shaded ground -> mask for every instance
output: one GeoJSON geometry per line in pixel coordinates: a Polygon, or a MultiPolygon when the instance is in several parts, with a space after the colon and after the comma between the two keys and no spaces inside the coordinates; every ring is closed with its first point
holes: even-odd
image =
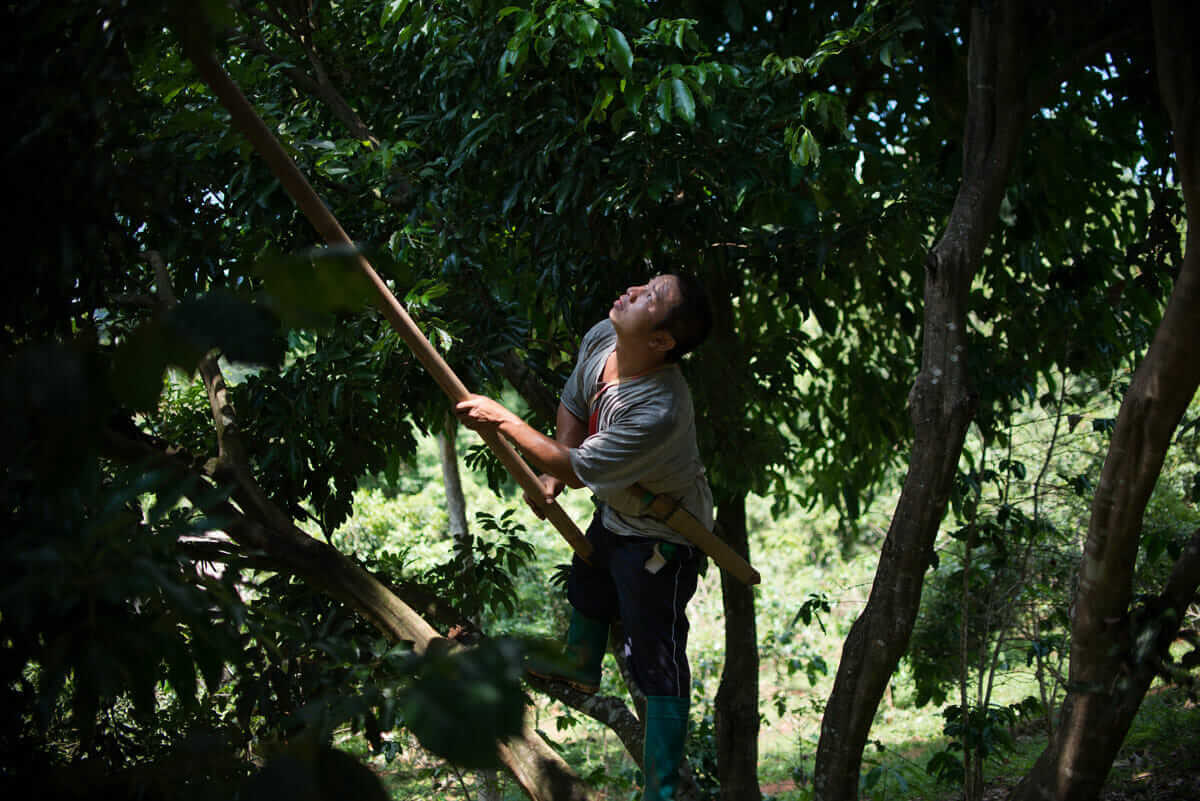
{"type": "MultiPolygon", "coordinates": [[[[1099,797],[1099,801],[1200,801],[1200,773],[1193,767],[1181,769],[1176,763],[1154,764],[1147,762],[1143,769],[1128,778],[1112,777],[1099,797]]],[[[1005,801],[1018,780],[1002,780],[990,783],[984,795],[984,801],[1005,801]]],[[[780,795],[795,790],[795,783],[789,781],[762,786],[764,795],[780,795]]],[[[961,798],[961,794],[952,791],[940,797],[937,801],[954,801],[961,798]]],[[[1194,761],[1195,756],[1179,753],[1182,762],[1194,761]]],[[[916,801],[920,796],[906,796],[916,801]]]]}
{"type": "MultiPolygon", "coordinates": [[[[1098,801],[1200,801],[1200,705],[1182,689],[1157,687],[1149,694],[1114,764],[1098,801]]],[[[995,773],[984,793],[984,801],[1005,801],[1020,779],[1024,769],[1014,759],[1011,763],[991,766],[989,773],[995,773]]],[[[962,791],[948,788],[931,794],[914,791],[897,793],[893,788],[886,796],[891,801],[960,801],[962,791]]],[[[793,781],[763,783],[763,794],[786,801],[808,797],[793,781]]],[[[1044,745],[1044,740],[1028,733],[1016,735],[1028,747],[1020,749],[1035,756],[1044,745]]],[[[913,749],[906,755],[913,763],[922,764],[928,759],[928,753],[921,754],[919,749],[913,749]]],[[[861,797],[865,799],[876,798],[865,791],[861,797]]]]}
{"type": "MultiPolygon", "coordinates": [[[[1180,769],[1177,763],[1169,761],[1156,763],[1152,759],[1146,761],[1138,771],[1127,778],[1119,776],[1119,767],[1114,766],[1114,773],[1099,797],[1100,801],[1200,801],[1200,774],[1193,768],[1180,769]]],[[[985,801],[1005,801],[1016,781],[992,784],[985,793],[985,801]]],[[[1195,761],[1194,755],[1186,755],[1182,762],[1195,761]]],[[[1184,757],[1183,753],[1178,753],[1173,756],[1184,757]]],[[[946,801],[956,796],[948,796],[946,801]]]]}

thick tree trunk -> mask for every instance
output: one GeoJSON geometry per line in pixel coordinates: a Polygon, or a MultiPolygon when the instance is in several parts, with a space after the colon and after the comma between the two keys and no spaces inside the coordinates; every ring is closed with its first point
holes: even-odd
{"type": "Polygon", "coordinates": [[[1032,40],[1023,3],[982,4],[972,10],[968,65],[968,108],[964,135],[963,178],[944,234],[931,253],[926,263],[922,366],[908,398],[915,437],[906,480],[882,552],[868,603],[846,638],[835,682],[823,719],[814,775],[815,798],[821,801],[840,801],[857,797],[862,753],[877,707],[908,642],[917,612],[924,575],[930,563],[933,543],[945,511],[974,402],[966,370],[967,293],[994,225],[1013,157],[1029,115],[1025,89],[1032,40]]]}
{"type": "MultiPolygon", "coordinates": [[[[757,741],[760,724],[758,707],[759,689],[758,680],[759,660],[757,646],[756,615],[753,589],[722,569],[721,576],[725,625],[725,660],[715,704],[715,719],[720,797],[723,801],[755,801],[762,797],[757,777],[758,755],[757,741]]],[[[734,551],[748,560],[749,552],[744,493],[733,497],[722,498],[719,507],[718,532],[734,551]]]]}
{"type": "Polygon", "coordinates": [[[1148,606],[1132,609],[1133,575],[1144,511],[1160,472],[1171,437],[1200,384],[1200,259],[1193,225],[1200,202],[1200,60],[1195,53],[1194,38],[1200,16],[1193,3],[1160,0],[1153,5],[1160,90],[1174,127],[1178,174],[1182,182],[1189,225],[1183,263],[1162,322],[1124,397],[1093,503],[1073,613],[1069,688],[1056,735],[1012,798],[1067,800],[1096,798],[1154,674],[1157,659],[1172,640],[1200,580],[1200,531],[1178,562],[1164,593],[1148,606]],[[1153,642],[1149,652],[1140,644],[1153,642]]]}
{"type": "MultiPolygon", "coordinates": [[[[720,797],[725,801],[757,801],[761,796],[757,778],[758,738],[760,727],[756,613],[753,588],[720,569],[724,615],[724,663],[714,705],[720,797]]],[[[747,410],[740,393],[727,389],[750,382],[747,351],[739,336],[733,300],[745,291],[737,268],[719,256],[707,280],[713,315],[712,337],[698,354],[704,375],[716,377],[700,388],[706,398],[708,425],[721,437],[713,448],[736,448],[745,435],[747,410]]],[[[734,475],[725,482],[713,482],[717,510],[716,533],[735,552],[750,562],[745,507],[746,489],[753,483],[750,477],[734,475]]]]}

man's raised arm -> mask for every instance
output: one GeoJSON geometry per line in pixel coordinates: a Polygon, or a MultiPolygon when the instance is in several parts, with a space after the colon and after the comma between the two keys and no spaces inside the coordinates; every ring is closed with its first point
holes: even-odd
{"type": "MultiPolygon", "coordinates": [[[[584,486],[569,462],[569,448],[578,446],[587,435],[586,423],[573,415],[560,403],[556,418],[556,439],[551,439],[527,424],[516,415],[494,400],[480,395],[472,395],[455,406],[455,412],[464,425],[475,430],[492,426],[510,440],[550,479],[574,488],[584,486]]],[[[561,491],[561,486],[556,487],[543,480],[551,499],[561,491]]]]}

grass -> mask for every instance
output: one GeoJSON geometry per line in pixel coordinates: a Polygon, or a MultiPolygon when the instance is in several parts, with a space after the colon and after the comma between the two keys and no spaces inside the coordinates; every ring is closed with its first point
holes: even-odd
{"type": "Polygon", "coordinates": [[[1200,705],[1179,689],[1158,687],[1151,690],[1144,701],[1110,773],[1110,783],[1115,787],[1132,788],[1144,787],[1152,778],[1170,783],[1177,777],[1191,778],[1193,789],[1200,790],[1195,783],[1200,774],[1200,705]]]}

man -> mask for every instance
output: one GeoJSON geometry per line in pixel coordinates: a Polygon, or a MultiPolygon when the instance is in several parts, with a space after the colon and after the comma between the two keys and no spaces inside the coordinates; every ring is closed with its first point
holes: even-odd
{"type": "Polygon", "coordinates": [[[686,275],[662,275],[641,286],[632,286],[614,302],[607,317],[585,334],[574,370],[564,390],[557,413],[556,439],[549,439],[493,400],[475,395],[455,407],[464,424],[476,429],[493,426],[517,445],[542,471],[547,500],[553,500],[565,486],[589,488],[598,502],[598,511],[586,534],[595,549],[589,563],[574,557],[567,594],[573,609],[567,637],[568,668],[553,675],[588,693],[598,690],[610,623],[622,620],[624,635],[623,647],[636,682],[647,699],[644,759],[645,801],[674,798],[686,732],[691,679],[686,653],[688,623],[684,609],[696,589],[701,554],[683,536],[645,513],[645,501],[632,485],[675,499],[710,529],[712,524],[712,499],[697,447],[692,399],[677,362],[705,339],[711,327],[711,311],[699,282],[686,275]]]}

